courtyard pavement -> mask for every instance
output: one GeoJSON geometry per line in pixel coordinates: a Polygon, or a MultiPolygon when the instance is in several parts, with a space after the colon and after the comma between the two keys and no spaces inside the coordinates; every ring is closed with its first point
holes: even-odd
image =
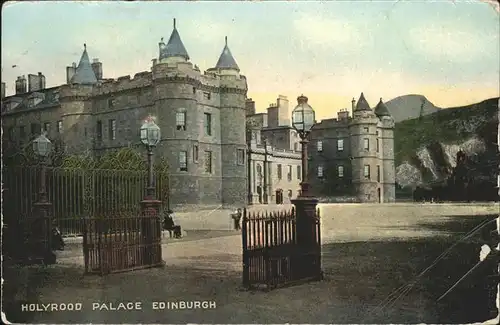
{"type": "MultiPolygon", "coordinates": [[[[29,303],[83,303],[82,311],[25,312],[16,317],[35,323],[462,323],[488,320],[484,295],[476,287],[489,271],[489,266],[480,267],[467,281],[438,303],[437,299],[477,262],[481,243],[479,235],[460,241],[472,228],[494,219],[499,213],[499,205],[403,204],[382,205],[338,204],[321,205],[324,281],[280,289],[265,293],[246,291],[241,288],[241,234],[230,230],[230,220],[226,213],[214,212],[209,216],[179,215],[176,220],[187,230],[187,236],[180,240],[166,239],[162,251],[166,267],[105,276],[82,276],[83,258],[80,244],[69,245],[68,250],[59,253],[58,264],[47,269],[36,276],[26,275],[25,283],[38,282],[38,288],[29,293],[29,303]],[[152,310],[153,302],[182,301],[214,301],[216,309],[152,310]],[[142,310],[118,311],[92,311],[92,303],[112,303],[116,305],[120,302],[141,302],[142,310]],[[426,273],[418,276],[452,245],[457,245],[426,273]]],[[[256,211],[292,208],[289,206],[255,206],[250,209],[256,211]]]]}

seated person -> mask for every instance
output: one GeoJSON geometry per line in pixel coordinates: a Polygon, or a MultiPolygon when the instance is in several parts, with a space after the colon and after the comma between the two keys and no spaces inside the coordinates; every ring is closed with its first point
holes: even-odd
{"type": "Polygon", "coordinates": [[[174,238],[181,238],[182,234],[181,233],[181,228],[179,225],[175,225],[173,218],[173,211],[168,209],[167,214],[164,218],[163,223],[163,229],[169,231],[169,236],[172,237],[172,230],[173,232],[174,238]]]}

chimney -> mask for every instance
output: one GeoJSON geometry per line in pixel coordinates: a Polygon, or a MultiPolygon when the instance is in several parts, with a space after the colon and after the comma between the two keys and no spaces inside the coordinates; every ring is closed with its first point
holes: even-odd
{"type": "Polygon", "coordinates": [[[353,98],[351,102],[352,104],[352,109],[354,112],[356,105],[356,100],[353,98]]]}
{"type": "Polygon", "coordinates": [[[27,89],[27,85],[25,76],[18,76],[18,77],[15,83],[15,93],[18,94],[22,94],[26,93],[27,89]]]}
{"type": "Polygon", "coordinates": [[[98,58],[94,58],[92,63],[91,65],[97,80],[102,80],[103,75],[102,68],[102,63],[98,61],[100,60],[98,58]]]}
{"type": "Polygon", "coordinates": [[[339,121],[346,120],[349,118],[349,113],[346,108],[342,109],[338,112],[338,119],[339,121]]]}
{"type": "Polygon", "coordinates": [[[38,72],[39,82],[39,89],[42,90],[46,88],[46,79],[44,75],[40,72],[38,72]]]}
{"type": "Polygon", "coordinates": [[[72,66],[67,67],[66,70],[67,80],[67,84],[70,84],[70,82],[72,78],[76,72],[76,63],[72,63],[72,66]]]}
{"type": "Polygon", "coordinates": [[[3,100],[5,98],[6,88],[6,84],[7,83],[3,82],[1,84],[1,99],[3,100]]]}
{"type": "Polygon", "coordinates": [[[28,74],[28,92],[32,93],[31,92],[39,90],[39,84],[38,75],[32,74],[28,74]]]}
{"type": "Polygon", "coordinates": [[[255,103],[256,102],[251,99],[253,98],[247,98],[246,101],[245,105],[246,109],[246,114],[247,116],[254,115],[256,112],[255,103]]]}

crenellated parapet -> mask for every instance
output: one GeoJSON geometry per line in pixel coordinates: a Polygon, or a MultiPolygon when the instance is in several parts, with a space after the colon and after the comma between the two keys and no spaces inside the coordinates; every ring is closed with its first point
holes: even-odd
{"type": "Polygon", "coordinates": [[[69,101],[82,101],[90,99],[93,95],[93,86],[91,85],[68,84],[66,85],[62,85],[59,89],[59,102],[63,103],[69,101]]]}
{"type": "Polygon", "coordinates": [[[115,80],[113,79],[109,79],[97,84],[94,88],[93,95],[96,96],[100,96],[119,93],[151,86],[152,82],[152,72],[144,72],[136,73],[132,79],[129,75],[120,77],[115,80]]]}

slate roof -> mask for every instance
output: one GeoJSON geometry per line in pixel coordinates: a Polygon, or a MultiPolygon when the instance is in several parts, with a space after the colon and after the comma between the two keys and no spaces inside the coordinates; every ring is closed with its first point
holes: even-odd
{"type": "Polygon", "coordinates": [[[189,61],[190,58],[184,45],[176,28],[176,21],[174,17],[174,28],[168,42],[165,46],[160,46],[160,53],[159,58],[160,60],[165,58],[172,57],[182,57],[189,61]]]}
{"type": "Polygon", "coordinates": [[[227,35],[225,38],[225,45],[223,50],[219,58],[215,68],[222,69],[233,69],[238,71],[239,72],[240,70],[228,46],[227,41],[227,35]]]}
{"type": "Polygon", "coordinates": [[[371,111],[371,109],[367,101],[364,96],[363,92],[362,92],[358,100],[354,111],[371,111]]]}
{"type": "Polygon", "coordinates": [[[69,82],[72,84],[93,84],[97,83],[97,79],[93,70],[91,64],[86,48],[86,44],[84,44],[84,50],[82,54],[81,58],[74,75],[69,82]]]}
{"type": "Polygon", "coordinates": [[[380,100],[376,107],[375,108],[375,114],[380,117],[381,116],[391,116],[391,115],[386,105],[383,102],[381,97],[380,100]]]}

